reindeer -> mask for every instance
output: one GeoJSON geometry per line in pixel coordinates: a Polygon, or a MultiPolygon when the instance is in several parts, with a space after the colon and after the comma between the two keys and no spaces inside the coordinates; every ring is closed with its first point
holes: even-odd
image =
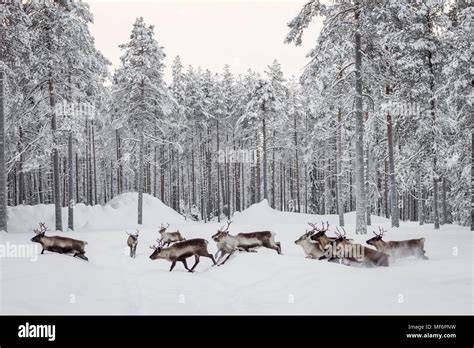
{"type": "Polygon", "coordinates": [[[161,239],[166,246],[168,246],[173,243],[176,242],[185,241],[186,239],[182,237],[178,229],[176,232],[166,232],[167,228],[169,228],[169,222],[165,227],[162,223],[159,230],[159,232],[161,235],[161,239]]]}
{"type": "Polygon", "coordinates": [[[312,231],[306,231],[306,233],[302,235],[299,239],[297,239],[294,243],[302,247],[305,253],[307,258],[315,259],[319,259],[323,257],[324,255],[324,250],[320,243],[316,241],[311,240],[311,236],[316,232],[312,231]]]}
{"type": "Polygon", "coordinates": [[[199,262],[200,256],[211,258],[215,266],[216,262],[212,254],[209,253],[207,249],[208,241],[204,239],[193,239],[176,243],[169,247],[164,249],[164,242],[158,238],[156,246],[150,246],[150,248],[154,250],[150,257],[151,260],[161,259],[165,259],[171,262],[170,273],[174,268],[177,261],[182,262],[186,270],[192,273],[199,262]],[[190,257],[195,255],[195,263],[191,269],[188,268],[186,258],[190,257]]]}
{"type": "Polygon", "coordinates": [[[223,225],[220,229],[219,229],[217,233],[212,236],[212,238],[217,244],[217,251],[214,256],[217,260],[217,264],[218,266],[222,265],[232,256],[235,251],[242,251],[244,250],[248,252],[256,252],[256,251],[244,246],[243,247],[239,247],[237,238],[229,235],[228,229],[232,221],[228,221],[225,229],[223,225]],[[221,263],[218,262],[226,255],[228,255],[226,259],[221,263]],[[218,256],[220,252],[220,256],[218,256]]]}
{"type": "Polygon", "coordinates": [[[45,236],[47,229],[44,223],[39,223],[39,229],[35,229],[33,230],[36,235],[30,241],[41,244],[42,248],[41,254],[44,254],[45,250],[62,254],[73,254],[73,257],[77,257],[82,259],[88,262],[88,258],[85,255],[85,245],[87,245],[87,242],[65,237],[57,236],[45,236]]]}
{"type": "Polygon", "coordinates": [[[336,231],[337,239],[325,248],[329,257],[329,261],[333,261],[335,259],[339,259],[343,263],[347,265],[355,265],[369,267],[375,267],[380,266],[389,267],[389,256],[386,254],[379,251],[368,248],[360,244],[353,243],[348,239],[346,237],[346,232],[343,227],[343,234],[336,227],[337,233],[336,231]]]}
{"type": "Polygon", "coordinates": [[[324,223],[323,221],[321,230],[317,227],[315,223],[308,223],[312,228],[312,234],[310,237],[310,241],[313,241],[320,244],[323,250],[324,250],[327,245],[333,242],[338,238],[336,237],[327,237],[326,234],[329,229],[329,225],[328,221],[325,228],[324,223]]]}
{"type": "Polygon", "coordinates": [[[375,247],[378,251],[386,253],[392,257],[397,258],[401,258],[405,257],[414,256],[421,259],[426,260],[429,258],[424,255],[425,253],[424,246],[425,238],[416,239],[401,241],[383,241],[383,236],[386,231],[379,227],[379,231],[378,235],[374,230],[373,232],[375,236],[365,242],[368,244],[375,247]]]}
{"type": "Polygon", "coordinates": [[[127,240],[127,244],[130,249],[130,256],[131,258],[135,258],[136,254],[136,250],[138,242],[139,231],[137,230],[136,234],[132,234],[127,232],[128,237],[129,236],[127,240]]]}
{"type": "Polygon", "coordinates": [[[216,234],[212,235],[212,239],[217,242],[218,251],[216,254],[216,258],[219,252],[221,252],[220,259],[227,254],[229,254],[222,264],[224,264],[236,250],[244,250],[248,252],[257,247],[263,247],[276,250],[278,254],[281,254],[281,245],[279,242],[275,242],[274,237],[274,233],[270,231],[265,231],[246,233],[240,233],[234,236],[230,235],[228,229],[232,221],[228,221],[226,227],[221,227],[216,234]]]}

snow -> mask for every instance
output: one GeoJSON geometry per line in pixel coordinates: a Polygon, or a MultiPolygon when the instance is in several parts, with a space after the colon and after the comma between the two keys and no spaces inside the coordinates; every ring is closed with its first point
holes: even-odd
{"type": "MultiPolygon", "coordinates": [[[[338,215],[319,216],[275,211],[264,201],[234,215],[230,230],[232,234],[267,229],[273,230],[282,245],[283,255],[278,255],[274,250],[261,249],[256,253],[239,253],[221,267],[212,267],[210,259],[202,258],[194,274],[186,272],[180,263],[169,273],[170,262],[162,260],[150,261],[150,246],[158,237],[157,227],[160,223],[170,222],[172,231],[178,227],[185,238],[203,237],[209,241],[209,250],[214,254],[217,249],[211,237],[223,223],[200,223],[188,221],[157,199],[150,196],[144,196],[144,226],[141,227],[136,259],[129,258],[125,230],[135,228],[137,195],[128,193],[117,197],[105,206],[88,207],[80,204],[76,206],[76,232],[56,233],[87,241],[86,254],[91,262],[86,262],[72,257],[50,253],[29,258],[6,257],[0,259],[0,314],[473,314],[473,279],[473,234],[465,226],[445,225],[435,232],[432,225],[419,226],[416,222],[402,223],[399,230],[391,229],[389,219],[373,216],[371,232],[380,226],[388,230],[387,239],[397,240],[426,237],[425,250],[430,259],[426,261],[409,258],[392,262],[390,267],[369,269],[349,267],[324,261],[306,259],[302,249],[293,242],[306,231],[308,221],[317,222],[329,220],[333,232],[338,220],[338,215]]],[[[9,210],[9,224],[12,228],[11,233],[0,233],[0,245],[31,245],[32,229],[40,220],[53,227],[53,206],[39,205],[31,207],[16,207],[9,210]]],[[[372,234],[361,236],[354,233],[355,212],[345,215],[348,236],[363,244],[372,234]]],[[[195,262],[190,258],[188,264],[195,262]]]]}
{"type": "MultiPolygon", "coordinates": [[[[123,232],[125,229],[134,231],[138,226],[136,221],[138,193],[125,193],[112,199],[104,206],[97,205],[93,206],[88,206],[82,203],[75,205],[75,229],[82,232],[93,231],[107,231],[118,229],[123,232]]],[[[55,227],[54,218],[54,205],[38,205],[32,206],[21,205],[9,208],[9,226],[10,232],[16,233],[29,232],[41,221],[51,228],[55,227]]],[[[162,223],[182,223],[185,219],[183,216],[157,199],[150,195],[144,193],[143,197],[144,211],[148,212],[144,216],[143,226],[149,228],[155,228],[162,223]]],[[[62,213],[62,220],[65,229],[67,226],[67,208],[63,208],[62,213]]]]}

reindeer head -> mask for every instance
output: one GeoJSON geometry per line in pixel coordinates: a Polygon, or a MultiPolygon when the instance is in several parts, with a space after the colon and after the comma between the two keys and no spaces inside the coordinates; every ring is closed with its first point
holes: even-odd
{"type": "Polygon", "coordinates": [[[305,233],[298,239],[294,242],[294,243],[298,245],[302,243],[302,242],[306,240],[311,239],[311,237],[314,233],[314,231],[312,230],[308,231],[307,229],[305,233]]]}
{"type": "Polygon", "coordinates": [[[386,231],[379,227],[379,233],[376,233],[374,230],[373,232],[375,236],[370,239],[366,241],[366,243],[373,246],[377,248],[377,246],[385,242],[383,240],[383,235],[386,231]]]}
{"type": "Polygon", "coordinates": [[[319,241],[320,238],[327,238],[326,235],[326,234],[329,229],[329,224],[327,221],[325,227],[324,222],[322,222],[322,227],[321,229],[317,227],[315,223],[307,223],[312,227],[312,231],[313,233],[310,237],[312,240],[319,241]]]}
{"type": "Polygon", "coordinates": [[[167,222],[167,226],[165,226],[162,224],[161,224],[159,229],[159,233],[162,234],[169,228],[170,224],[168,223],[167,222]]]}
{"type": "Polygon", "coordinates": [[[135,234],[133,234],[126,232],[126,233],[135,243],[138,239],[139,235],[139,229],[138,231],[137,229],[135,234]]]}
{"type": "Polygon", "coordinates": [[[227,221],[227,226],[223,226],[219,229],[217,233],[212,236],[212,238],[215,242],[219,242],[222,238],[226,237],[229,233],[228,228],[229,230],[229,227],[232,222],[233,221],[227,221]]]}
{"type": "Polygon", "coordinates": [[[150,255],[150,259],[153,260],[159,259],[164,257],[162,254],[162,253],[164,249],[162,240],[158,239],[157,241],[157,245],[153,245],[149,247],[154,250],[152,254],[150,255]]]}
{"type": "Polygon", "coordinates": [[[33,230],[35,234],[35,236],[30,240],[33,242],[41,243],[42,238],[44,237],[47,230],[47,228],[45,225],[45,223],[39,223],[39,229],[35,229],[33,230]]]}

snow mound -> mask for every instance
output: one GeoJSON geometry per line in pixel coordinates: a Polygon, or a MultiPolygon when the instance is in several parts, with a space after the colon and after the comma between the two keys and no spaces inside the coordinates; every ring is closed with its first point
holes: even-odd
{"type": "MultiPolygon", "coordinates": [[[[268,200],[265,199],[260,202],[252,205],[241,212],[234,213],[232,220],[238,223],[258,225],[270,222],[273,224],[298,224],[304,221],[320,224],[322,221],[329,222],[332,227],[339,225],[339,217],[337,214],[325,215],[318,215],[305,213],[289,212],[284,212],[274,209],[269,205],[268,200]]],[[[390,221],[384,217],[372,216],[372,223],[377,224],[383,224],[390,221]]],[[[344,213],[346,224],[355,221],[355,212],[344,213]]]]}
{"type": "Polygon", "coordinates": [[[259,221],[263,219],[268,220],[268,219],[277,218],[282,213],[270,207],[267,199],[265,199],[260,202],[252,205],[246,209],[241,212],[235,212],[233,216],[234,220],[239,220],[249,222],[259,221]]]}
{"type": "MultiPolygon", "coordinates": [[[[99,205],[92,206],[88,206],[81,203],[76,205],[74,211],[75,231],[126,230],[138,228],[137,221],[137,217],[138,193],[124,193],[114,198],[103,206],[99,205]]],[[[18,233],[30,232],[40,221],[45,223],[51,230],[55,227],[54,210],[54,205],[22,206],[10,207],[8,218],[9,232],[18,233]]],[[[144,193],[143,200],[143,227],[152,228],[156,229],[161,223],[167,223],[174,224],[184,222],[184,217],[174,210],[166,205],[159,199],[144,193]]],[[[67,227],[67,208],[62,208],[63,227],[64,231],[67,227]]]]}

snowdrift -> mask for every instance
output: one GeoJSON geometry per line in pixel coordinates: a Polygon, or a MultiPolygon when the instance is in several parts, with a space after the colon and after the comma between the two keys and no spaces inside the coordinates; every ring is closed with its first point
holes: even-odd
{"type": "MultiPolygon", "coordinates": [[[[114,198],[105,205],[88,206],[81,203],[76,205],[74,214],[75,224],[75,231],[87,231],[116,230],[133,229],[137,228],[137,215],[138,193],[124,193],[114,198]]],[[[38,222],[45,222],[50,229],[54,229],[54,205],[17,206],[9,208],[8,222],[9,232],[15,233],[26,232],[31,232],[38,222]]],[[[152,228],[156,229],[161,223],[169,222],[171,224],[184,222],[185,218],[171,208],[167,206],[159,199],[144,193],[143,202],[143,227],[152,228]]],[[[67,208],[63,208],[62,212],[63,224],[63,229],[67,229],[67,208]]]]}
{"type": "MultiPolygon", "coordinates": [[[[330,215],[320,215],[290,212],[284,212],[271,208],[267,200],[265,199],[240,212],[236,212],[232,217],[232,221],[239,224],[249,224],[263,228],[270,222],[273,224],[299,224],[303,221],[315,223],[319,224],[323,221],[328,221],[334,228],[339,222],[339,216],[334,214],[330,215]]],[[[372,216],[372,223],[387,223],[389,219],[377,216],[372,216]]],[[[345,214],[346,223],[351,224],[355,219],[355,212],[345,214]]],[[[311,228],[306,223],[306,228],[311,228]]]]}

